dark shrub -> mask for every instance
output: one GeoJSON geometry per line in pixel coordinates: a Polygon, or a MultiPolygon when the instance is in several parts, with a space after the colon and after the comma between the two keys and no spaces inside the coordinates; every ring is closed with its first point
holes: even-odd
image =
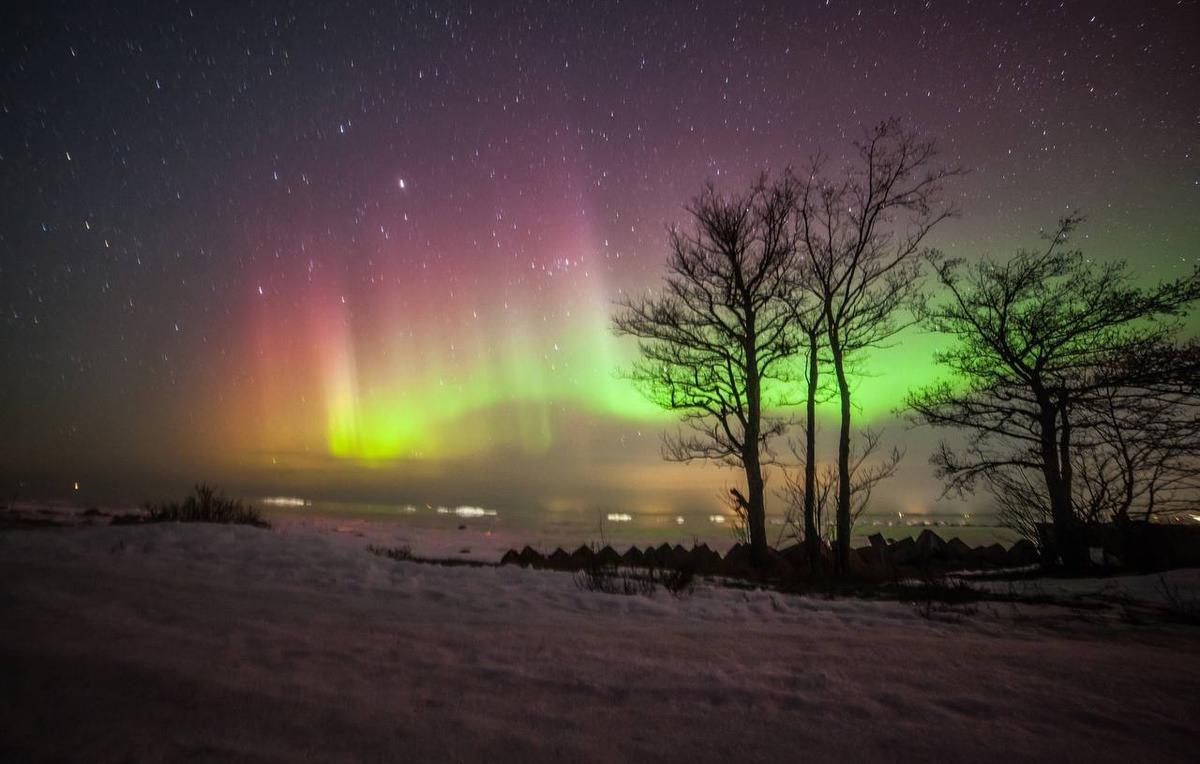
{"type": "MultiPolygon", "coordinates": [[[[174,502],[147,506],[145,515],[140,518],[142,522],[199,522],[252,525],[258,527],[269,528],[270,524],[257,508],[238,499],[226,498],[205,482],[196,486],[193,494],[181,502],[174,502]]],[[[114,524],[118,524],[122,518],[114,518],[114,524]]]]}
{"type": "Polygon", "coordinates": [[[654,580],[647,576],[639,576],[620,571],[617,567],[592,564],[577,573],[575,579],[578,586],[584,590],[609,594],[653,596],[656,586],[654,580]]]}
{"type": "Polygon", "coordinates": [[[409,561],[414,559],[410,547],[404,546],[390,548],[374,545],[370,545],[366,548],[369,553],[388,558],[397,561],[409,561]]]}

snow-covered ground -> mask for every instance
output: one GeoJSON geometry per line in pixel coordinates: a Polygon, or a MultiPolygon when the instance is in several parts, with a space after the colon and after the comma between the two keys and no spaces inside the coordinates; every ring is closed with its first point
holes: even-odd
{"type": "MultiPolygon", "coordinates": [[[[571,574],[504,568],[450,568],[394,561],[366,553],[367,536],[296,525],[273,531],[228,526],[160,525],[0,531],[0,759],[143,760],[727,760],[1195,760],[1200,731],[1200,629],[1181,625],[1129,623],[1121,611],[991,603],[930,620],[906,603],[799,597],[702,585],[688,598],[605,595],[582,590],[571,574]]],[[[1197,583],[1195,572],[1181,571],[1168,579],[1185,590],[1197,583]]],[[[1155,591],[1129,578],[1129,591],[1155,591]]]]}

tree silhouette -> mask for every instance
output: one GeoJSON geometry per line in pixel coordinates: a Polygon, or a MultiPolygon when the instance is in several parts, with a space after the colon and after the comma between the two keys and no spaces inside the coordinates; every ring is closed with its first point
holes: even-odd
{"type": "Polygon", "coordinates": [[[894,119],[879,124],[858,145],[858,162],[839,179],[824,175],[822,159],[815,160],[808,178],[802,183],[799,208],[799,235],[803,264],[801,281],[822,307],[827,347],[833,366],[840,406],[835,564],[840,571],[848,571],[854,488],[851,465],[852,395],[850,375],[855,358],[866,348],[880,346],[910,323],[897,318],[920,288],[923,242],[931,229],[954,212],[953,206],[941,201],[942,183],[960,170],[935,166],[937,148],[933,141],[921,139],[894,119]]]}
{"type": "MultiPolygon", "coordinates": [[[[784,496],[789,500],[789,507],[784,519],[784,534],[804,539],[809,559],[814,561],[814,568],[819,555],[821,541],[836,537],[836,524],[831,528],[828,521],[830,501],[840,477],[836,465],[826,465],[817,473],[813,459],[802,453],[812,447],[806,445],[800,448],[793,444],[793,453],[798,457],[805,457],[805,472],[800,476],[785,473],[784,496]],[[796,508],[802,508],[801,518],[796,517],[796,508]]],[[[868,429],[862,433],[861,444],[851,448],[849,466],[853,502],[851,508],[851,527],[867,509],[873,491],[878,484],[894,475],[903,457],[903,451],[895,446],[882,459],[873,459],[881,443],[881,431],[868,429]]]]}
{"type": "Polygon", "coordinates": [[[747,491],[731,490],[737,509],[744,515],[754,559],[762,563],[767,552],[763,466],[770,458],[770,441],[785,430],[785,420],[766,413],[787,403],[782,397],[786,361],[797,351],[792,300],[787,299],[796,255],[794,235],[795,181],[788,172],[772,183],[765,175],[746,193],[722,197],[710,185],[690,203],[691,230],[670,229],[670,252],[664,286],[658,294],[621,300],[613,324],[618,334],[637,337],[641,357],[628,374],[651,401],[666,409],[681,412],[686,428],[664,438],[664,457],[675,461],[712,460],[743,469],[747,491]]]}
{"type": "MultiPolygon", "coordinates": [[[[1023,251],[1004,264],[987,259],[969,266],[957,260],[934,261],[942,298],[926,302],[918,311],[925,326],[953,338],[954,344],[935,358],[952,373],[952,379],[909,395],[908,404],[920,423],[969,431],[966,447],[956,450],[942,443],[932,459],[949,490],[968,491],[982,478],[1010,517],[1043,510],[1053,521],[1056,551],[1068,568],[1087,566],[1087,546],[1077,527],[1088,515],[1086,495],[1100,507],[1115,507],[1105,494],[1113,485],[1103,472],[1134,464],[1134,492],[1143,469],[1153,474],[1165,461],[1151,450],[1138,450],[1153,441],[1175,454],[1165,462],[1174,464],[1186,439],[1184,403],[1195,398],[1200,379],[1196,350],[1175,346],[1176,318],[1200,297],[1200,272],[1144,290],[1133,286],[1126,263],[1091,264],[1078,252],[1063,249],[1080,218],[1072,216],[1062,220],[1041,252],[1023,251]]],[[[1150,483],[1162,487],[1168,469],[1150,483]]]]}
{"type": "Polygon", "coordinates": [[[818,485],[816,461],[816,403],[822,387],[820,376],[821,355],[825,331],[823,306],[818,304],[805,307],[802,270],[793,303],[797,328],[806,349],[804,378],[805,384],[805,416],[803,445],[798,448],[794,443],[792,449],[794,455],[803,459],[803,471],[801,480],[785,474],[785,495],[789,501],[787,525],[802,533],[807,557],[816,571],[821,552],[822,538],[820,512],[824,507],[829,488],[826,484],[818,485]],[[795,523],[793,515],[796,507],[801,507],[802,517],[800,523],[795,523]]]}
{"type": "MultiPolygon", "coordinates": [[[[1091,428],[1089,442],[1081,445],[1076,458],[1075,474],[1079,477],[1077,514],[1086,521],[1113,520],[1120,522],[1171,514],[1193,506],[1200,487],[1200,397],[1195,389],[1200,382],[1200,348],[1194,343],[1181,347],[1165,345],[1155,351],[1168,359],[1172,372],[1156,378],[1150,390],[1140,384],[1100,384],[1095,394],[1083,402],[1083,416],[1091,428]],[[1171,386],[1170,374],[1176,374],[1189,369],[1193,381],[1171,386]]],[[[1154,366],[1142,353],[1118,366],[1123,376],[1136,378],[1154,366]]]]}

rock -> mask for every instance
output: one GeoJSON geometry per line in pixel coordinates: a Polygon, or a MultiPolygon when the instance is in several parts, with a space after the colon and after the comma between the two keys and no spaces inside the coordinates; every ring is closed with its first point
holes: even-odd
{"type": "Polygon", "coordinates": [[[677,543],[671,550],[671,558],[675,567],[683,567],[692,564],[692,560],[691,553],[686,548],[677,543]]]}
{"type": "Polygon", "coordinates": [[[916,542],[910,537],[906,537],[901,539],[889,547],[888,552],[889,561],[896,566],[901,566],[912,565],[916,563],[920,560],[920,551],[917,547],[916,542]]]}
{"type": "Polygon", "coordinates": [[[960,562],[967,561],[970,557],[972,552],[971,547],[964,542],[959,537],[954,537],[946,543],[944,551],[948,559],[960,562]]]}
{"type": "MultiPolygon", "coordinates": [[[[881,545],[872,544],[872,546],[862,547],[852,551],[852,556],[856,553],[864,565],[881,572],[891,568],[889,553],[885,542],[881,545]]],[[[854,572],[853,559],[850,571],[854,572]]],[[[882,537],[880,536],[880,540],[882,543],[882,537]]]]}
{"type": "Polygon", "coordinates": [[[1037,548],[1032,542],[1027,539],[1020,539],[1012,545],[1005,555],[1005,564],[1009,566],[1018,567],[1038,564],[1040,561],[1040,554],[1037,548]]]}
{"type": "Polygon", "coordinates": [[[656,549],[648,546],[643,553],[643,564],[648,568],[657,568],[662,567],[662,561],[656,549]]]}
{"type": "Polygon", "coordinates": [[[581,544],[571,555],[571,568],[577,570],[582,570],[591,566],[594,560],[594,554],[590,547],[581,544]]]}
{"type": "Polygon", "coordinates": [[[916,541],[916,545],[922,560],[940,559],[945,557],[945,550],[946,542],[933,531],[929,529],[925,529],[919,535],[916,541]]]}
{"type": "Polygon", "coordinates": [[[660,567],[673,567],[673,551],[670,545],[664,542],[655,549],[657,559],[660,567]]]}
{"type": "Polygon", "coordinates": [[[850,550],[849,559],[849,571],[853,577],[866,577],[878,569],[878,566],[874,566],[869,558],[877,554],[872,547],[867,547],[863,548],[850,550]]]}
{"type": "Polygon", "coordinates": [[[767,553],[767,558],[764,571],[762,571],[768,578],[784,579],[792,577],[795,573],[793,566],[779,554],[776,550],[768,548],[767,553]]]}
{"type": "Polygon", "coordinates": [[[994,565],[1001,566],[1005,564],[1007,557],[1007,551],[1000,543],[994,543],[984,549],[986,559],[994,565]]]}
{"type": "Polygon", "coordinates": [[[797,543],[789,546],[779,551],[779,555],[785,560],[794,568],[799,568],[808,564],[808,555],[805,546],[801,543],[797,543]]]}
{"type": "Polygon", "coordinates": [[[1001,545],[996,542],[991,545],[986,547],[980,546],[972,550],[972,558],[975,562],[995,567],[1001,567],[1005,565],[1007,556],[1007,550],[1001,545]]]}
{"type": "Polygon", "coordinates": [[[747,576],[752,573],[753,567],[750,562],[750,550],[748,546],[739,543],[731,547],[724,557],[721,564],[720,573],[727,576],[742,577],[747,576]]]}
{"type": "Polygon", "coordinates": [[[722,560],[721,556],[705,544],[700,544],[691,550],[692,561],[695,566],[696,572],[704,574],[713,574],[719,572],[721,566],[722,560]]]}
{"type": "Polygon", "coordinates": [[[538,567],[542,565],[545,561],[542,555],[528,545],[523,548],[519,554],[518,559],[519,564],[523,566],[531,566],[538,567]]]}
{"type": "Polygon", "coordinates": [[[784,578],[792,576],[794,572],[793,567],[776,551],[768,548],[762,569],[758,568],[753,564],[750,545],[740,544],[735,544],[723,558],[720,568],[720,574],[728,576],[756,580],[766,577],[771,578],[784,578]]]}
{"type": "Polygon", "coordinates": [[[594,558],[595,564],[602,566],[615,566],[620,563],[621,557],[611,546],[606,546],[597,551],[594,558]]]}

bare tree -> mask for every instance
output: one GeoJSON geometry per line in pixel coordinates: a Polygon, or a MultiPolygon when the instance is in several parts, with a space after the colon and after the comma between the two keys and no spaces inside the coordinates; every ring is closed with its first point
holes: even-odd
{"type": "MultiPolygon", "coordinates": [[[[1023,251],[1004,264],[987,259],[968,267],[958,260],[933,260],[942,298],[924,303],[919,312],[927,328],[950,336],[956,344],[936,357],[954,378],[910,395],[908,403],[919,423],[968,430],[971,439],[958,451],[942,443],[932,459],[949,490],[970,491],[982,479],[997,498],[1005,516],[1028,532],[1037,515],[1049,516],[1054,524],[1056,551],[1069,568],[1087,565],[1087,550],[1077,525],[1088,516],[1078,490],[1081,484],[1096,508],[1112,506],[1111,488],[1124,458],[1152,470],[1151,462],[1118,444],[1115,462],[1103,455],[1108,439],[1135,417],[1147,417],[1151,400],[1167,408],[1143,422],[1160,444],[1181,431],[1175,417],[1181,397],[1194,395],[1200,376],[1192,353],[1179,351],[1171,341],[1179,326],[1169,319],[1179,316],[1200,296],[1200,273],[1143,290],[1133,286],[1125,263],[1092,265],[1079,252],[1063,250],[1080,217],[1064,218],[1041,252],[1023,251]]],[[[1149,440],[1126,430],[1135,443],[1149,440]]]]}
{"type": "MultiPolygon", "coordinates": [[[[807,549],[815,536],[816,554],[809,551],[809,559],[816,562],[821,542],[836,539],[836,517],[830,519],[831,498],[835,493],[839,478],[837,465],[827,464],[810,482],[807,473],[801,476],[785,473],[784,495],[788,502],[783,533],[793,538],[804,538],[807,549]]],[[[904,451],[894,446],[882,459],[875,458],[881,439],[881,430],[868,429],[862,432],[861,445],[851,448],[850,468],[852,504],[851,509],[851,529],[867,508],[873,491],[878,484],[894,475],[904,455],[904,451]]],[[[806,466],[813,464],[805,452],[810,447],[792,443],[793,454],[798,458],[804,457],[806,466]]]]}
{"type": "Polygon", "coordinates": [[[681,414],[687,429],[664,439],[664,458],[677,461],[712,460],[744,470],[747,491],[730,491],[738,508],[746,515],[753,557],[761,563],[767,552],[763,466],[770,458],[770,441],[784,431],[785,421],[768,413],[787,403],[783,397],[787,361],[797,350],[792,306],[787,297],[796,254],[793,217],[797,184],[788,172],[772,183],[765,175],[746,194],[722,196],[709,185],[687,208],[693,220],[692,230],[670,229],[670,253],[664,289],[656,295],[622,300],[613,323],[618,334],[637,337],[641,357],[629,375],[652,402],[681,414]]]}
{"type": "Polygon", "coordinates": [[[1149,520],[1158,515],[1168,515],[1194,506],[1200,484],[1200,343],[1177,347],[1156,341],[1153,347],[1137,349],[1112,360],[1094,386],[1094,394],[1081,398],[1079,418],[1088,430],[1088,438],[1077,450],[1074,473],[1078,477],[1076,513],[1085,522],[1108,520],[1122,522],[1136,518],[1149,520]]]}
{"type": "Polygon", "coordinates": [[[802,282],[821,304],[826,341],[837,386],[840,408],[838,451],[837,532],[835,562],[839,571],[848,571],[854,487],[851,468],[852,392],[850,373],[855,357],[867,348],[880,346],[910,323],[899,316],[920,287],[924,239],[933,227],[954,213],[953,206],[941,200],[942,182],[961,171],[936,165],[937,151],[934,141],[922,139],[893,119],[877,125],[858,146],[858,163],[837,179],[824,176],[822,159],[817,158],[799,196],[800,250],[804,258],[802,282]]]}

